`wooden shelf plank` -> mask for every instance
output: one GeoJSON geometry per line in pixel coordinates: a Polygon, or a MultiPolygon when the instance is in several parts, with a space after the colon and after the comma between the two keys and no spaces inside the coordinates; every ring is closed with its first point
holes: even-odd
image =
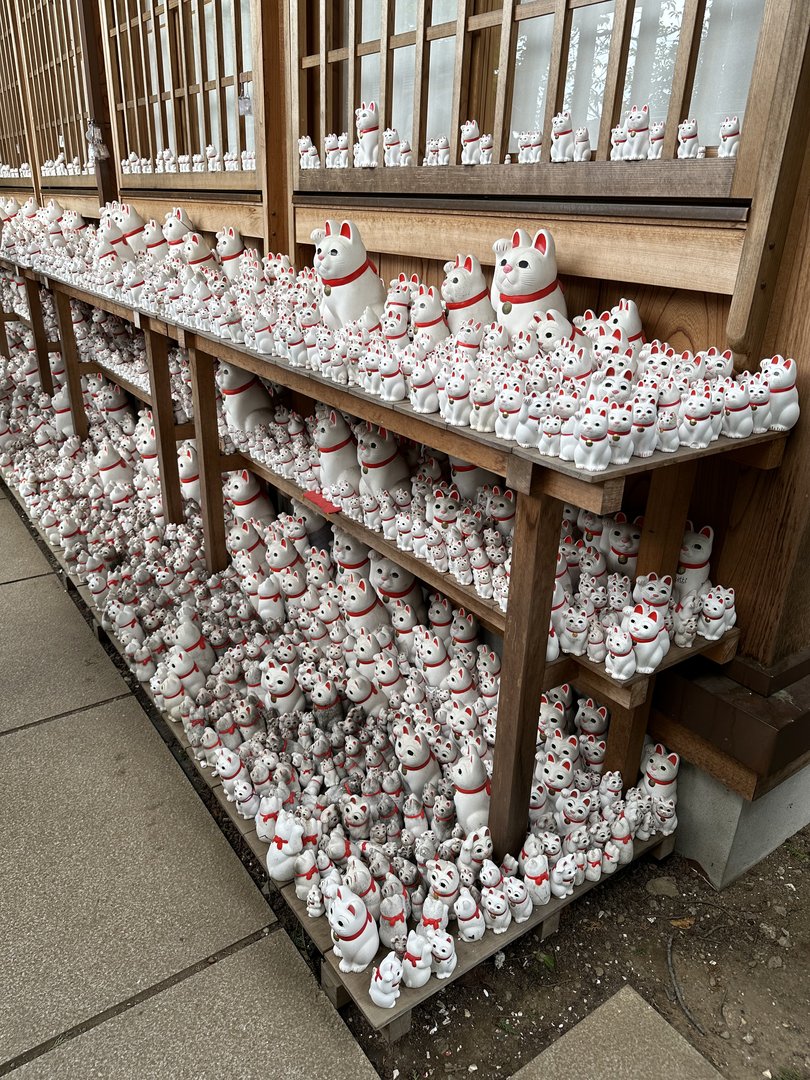
{"type": "Polygon", "coordinates": [[[668,160],[629,162],[592,161],[587,163],[542,163],[531,165],[493,165],[473,168],[456,165],[427,169],[421,167],[331,170],[301,170],[296,193],[403,195],[442,195],[452,197],[502,196],[507,191],[511,198],[630,198],[728,200],[731,196],[734,167],[733,159],[714,158],[701,160],[668,160]]]}
{"type": "Polygon", "coordinates": [[[251,470],[289,497],[309,504],[328,521],[412,573],[420,580],[447,596],[456,604],[475,614],[481,623],[502,636],[506,623],[506,616],[494,602],[486,600],[479,596],[471,586],[460,585],[450,574],[438,571],[425,561],[408,552],[404,551],[375,531],[345,515],[337,508],[333,513],[325,511],[320,503],[310,499],[310,494],[294,482],[281,476],[244,454],[224,457],[222,462],[228,470],[244,467],[251,470]]]}

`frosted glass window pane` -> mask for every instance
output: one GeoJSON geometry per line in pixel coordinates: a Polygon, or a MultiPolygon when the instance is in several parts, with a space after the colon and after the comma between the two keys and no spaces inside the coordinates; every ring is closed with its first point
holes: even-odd
{"type": "MultiPolygon", "coordinates": [[[[219,93],[215,90],[207,91],[208,97],[212,138],[219,139],[219,93]]],[[[226,148],[224,147],[219,149],[224,153],[226,148]]]]}
{"type": "Polygon", "coordinates": [[[168,147],[173,153],[177,154],[178,150],[177,143],[175,126],[174,107],[174,102],[170,100],[166,102],[168,137],[168,147]]]}
{"type": "Polygon", "coordinates": [[[455,21],[457,17],[457,0],[434,0],[432,7],[431,25],[438,25],[446,22],[455,21]]]}
{"type": "Polygon", "coordinates": [[[509,144],[510,150],[517,150],[517,135],[521,130],[542,130],[549,69],[554,16],[550,14],[520,22],[516,40],[514,86],[509,144]]]}
{"type": "MultiPolygon", "coordinates": [[[[361,57],[360,76],[360,100],[367,102],[374,101],[379,101],[379,85],[380,71],[379,54],[371,54],[361,57]]],[[[359,101],[355,103],[354,108],[359,107],[359,101]]]]}
{"type": "Polygon", "coordinates": [[[215,5],[211,4],[204,7],[205,15],[206,53],[206,78],[210,80],[217,77],[217,67],[216,60],[217,50],[215,5]]]}
{"type": "Polygon", "coordinates": [[[225,88],[225,106],[227,118],[227,132],[228,146],[222,150],[226,149],[232,152],[237,151],[237,125],[238,119],[237,112],[235,87],[230,86],[225,88]]]}
{"type": "Polygon", "coordinates": [[[726,115],[736,115],[742,120],[746,104],[755,54],[763,16],[764,0],[707,0],[690,111],[689,116],[697,118],[700,141],[706,145],[717,145],[719,141],[719,126],[726,115]]]}
{"type": "MultiPolygon", "coordinates": [[[[587,126],[593,143],[597,138],[602,109],[614,12],[614,0],[575,9],[573,13],[564,99],[564,109],[571,112],[574,127],[587,126]]],[[[544,133],[544,138],[549,138],[551,133],[544,133]]]]}
{"type": "Polygon", "coordinates": [[[412,31],[416,29],[417,14],[417,0],[396,0],[395,10],[394,33],[397,34],[412,31]]]}
{"type": "Polygon", "coordinates": [[[358,0],[361,7],[360,30],[361,28],[360,42],[373,41],[379,39],[380,33],[381,16],[380,11],[380,0],[358,0]]]}
{"type": "MultiPolygon", "coordinates": [[[[455,54],[455,36],[434,40],[430,45],[429,82],[426,124],[426,138],[435,138],[442,134],[451,135],[451,119],[453,78],[455,54]]],[[[414,147],[414,164],[421,164],[420,148],[414,147]]]]}
{"type": "Polygon", "coordinates": [[[649,102],[651,120],[663,120],[667,116],[684,5],[684,0],[639,0],[635,6],[624,89],[622,119],[633,104],[642,105],[649,102]]]}
{"type": "Polygon", "coordinates": [[[224,76],[233,75],[235,71],[235,46],[233,12],[233,0],[220,0],[221,4],[222,31],[223,41],[223,55],[222,60],[224,76]]]}
{"type": "Polygon", "coordinates": [[[408,46],[394,50],[391,114],[391,125],[399,132],[400,136],[410,141],[412,129],[414,86],[415,46],[408,46]]]}
{"type": "Polygon", "coordinates": [[[250,12],[250,0],[241,0],[242,42],[242,58],[237,62],[241,65],[239,71],[252,70],[252,46],[250,12]]]}

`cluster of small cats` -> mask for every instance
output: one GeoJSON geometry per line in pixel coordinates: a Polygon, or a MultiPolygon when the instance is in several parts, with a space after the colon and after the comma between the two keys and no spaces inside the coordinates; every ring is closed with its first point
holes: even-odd
{"type": "Polygon", "coordinates": [[[251,820],[268,846],[267,872],[276,883],[293,881],[311,916],[327,914],[344,971],[365,969],[381,946],[392,951],[377,966],[370,993],[378,1004],[393,1005],[399,987],[451,975],[457,940],[445,928],[455,920],[460,942],[503,931],[555,896],[569,897],[580,882],[597,880],[632,858],[634,841],[674,830],[677,757],[658,747],[647,754],[640,784],[623,798],[621,776],[604,772],[608,710],[562,686],[541,702],[529,832],[520,854],[495,867],[487,825],[500,673],[500,656],[481,639],[475,619],[436,593],[426,598],[414,577],[334,528],[303,505],[278,516],[262,492],[250,493],[250,474],[237,472],[227,481],[234,508],[228,539],[233,564],[221,574],[207,575],[202,558],[201,520],[191,500],[182,525],[163,524],[156,465],[150,452],[151,415],[108,408],[109,398],[89,381],[86,399],[91,432],[84,443],[59,431],[15,323],[8,324],[10,356],[0,361],[0,469],[39,526],[79,579],[86,582],[103,624],[121,645],[134,671],[172,720],[182,724],[202,767],[214,767],[238,813],[251,820]]]}
{"type": "Polygon", "coordinates": [[[553,236],[543,228],[532,237],[521,228],[493,245],[497,260],[490,286],[476,257],[460,255],[445,265],[446,277],[440,291],[402,274],[385,290],[353,222],[329,222],[314,234],[314,268],[296,273],[286,256],[266,256],[262,262],[232,227],[219,231],[215,253],[179,209],[172,211],[163,226],[143,221],[130,204],[107,206],[97,230],[52,202],[42,211],[31,200],[22,208],[5,205],[2,251],[47,272],[228,340],[392,402],[408,400],[416,412],[439,413],[450,425],[486,432],[592,472],[684,446],[701,450],[721,436],[737,439],[794,426],[799,414],[795,362],[778,357],[764,359],[759,372],[734,374],[732,354],[714,349],[679,353],[662,341],[645,342],[636,303],[625,299],[600,316],[590,311],[569,320],[558,275],[553,236]]]}
{"type": "Polygon", "coordinates": [[[604,666],[609,676],[621,682],[637,674],[652,674],[673,646],[691,649],[697,635],[711,642],[720,638],[736,624],[735,591],[710,583],[710,564],[714,534],[709,525],[696,532],[690,522],[683,539],[676,577],[653,573],[637,576],[636,569],[643,519],[628,520],[623,513],[605,517],[566,506],[562,525],[546,660],[553,661],[562,653],[584,657],[604,666]]]}
{"type": "Polygon", "coordinates": [[[18,166],[11,165],[4,162],[0,162],[0,178],[14,178],[29,177],[32,175],[30,163],[24,161],[18,166]]]}
{"type": "MultiPolygon", "coordinates": [[[[651,122],[649,104],[639,107],[632,105],[623,123],[612,128],[610,160],[640,161],[661,159],[666,130],[666,121],[651,122]]],[[[584,162],[592,159],[592,147],[588,127],[575,128],[569,110],[558,112],[552,119],[550,162],[584,162]]],[[[356,137],[352,151],[354,168],[375,168],[380,162],[380,118],[377,104],[363,102],[355,112],[356,137]]],[[[491,134],[481,134],[477,120],[466,120],[460,128],[460,164],[465,166],[490,165],[493,160],[493,139],[491,134]]],[[[383,164],[387,167],[415,165],[414,152],[410,145],[395,128],[386,128],[382,138],[383,164]]],[[[324,164],[327,169],[349,168],[349,132],[328,134],[324,140],[324,164]]],[[[677,158],[705,158],[706,147],[700,145],[696,120],[687,118],[678,125],[677,158]]],[[[518,164],[533,164],[541,161],[543,134],[539,129],[516,133],[518,148],[516,159],[518,164]]],[[[741,133],[740,123],[737,115],[725,117],[719,132],[718,157],[736,157],[741,133]]],[[[422,166],[447,166],[451,164],[451,149],[447,134],[427,139],[422,166]]],[[[309,135],[302,135],[298,141],[300,169],[316,169],[321,167],[321,158],[309,135]]],[[[514,155],[506,154],[504,164],[512,163],[514,155]]]]}
{"type": "Polygon", "coordinates": [[[155,157],[141,157],[134,151],[121,160],[121,170],[124,175],[137,174],[209,173],[243,171],[254,171],[256,167],[255,151],[246,149],[239,154],[234,151],[220,152],[213,144],[208,144],[203,151],[192,154],[176,154],[170,149],[158,150],[155,157]]]}

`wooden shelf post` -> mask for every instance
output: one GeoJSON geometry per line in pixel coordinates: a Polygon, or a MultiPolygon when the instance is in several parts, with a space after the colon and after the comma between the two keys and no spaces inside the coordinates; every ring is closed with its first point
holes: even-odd
{"type": "Polygon", "coordinates": [[[544,685],[549,624],[562,512],[562,501],[539,492],[541,468],[534,470],[529,492],[518,496],[513,547],[513,558],[504,645],[498,717],[498,730],[493,767],[491,804],[489,822],[497,861],[506,854],[519,851],[526,834],[540,700],[544,685]]]}
{"type": "Polygon", "coordinates": [[[148,327],[144,327],[144,333],[152,401],[152,414],[156,433],[163,509],[166,520],[176,523],[184,521],[182,497],[179,477],[173,405],[168,362],[168,338],[148,327]]]}
{"type": "Polygon", "coordinates": [[[206,559],[209,570],[213,573],[224,569],[228,563],[228,556],[225,540],[225,528],[222,487],[222,473],[216,405],[215,360],[213,356],[198,350],[189,335],[188,353],[191,375],[194,415],[195,435],[200,479],[201,509],[203,520],[206,559]]]}
{"type": "Polygon", "coordinates": [[[688,516],[691,497],[698,464],[697,458],[655,470],[651,473],[637,566],[637,575],[645,575],[654,572],[660,575],[670,574],[674,576],[688,516]]]}
{"type": "Polygon", "coordinates": [[[52,396],[54,389],[49,357],[48,340],[43,321],[41,301],[39,287],[35,280],[25,274],[24,281],[29,310],[29,319],[34,337],[41,386],[46,393],[52,396]]]}
{"type": "Polygon", "coordinates": [[[78,350],[75,338],[69,297],[56,288],[53,293],[67,383],[70,399],[70,404],[74,433],[83,441],[88,437],[88,424],[82,390],[78,350]]]}

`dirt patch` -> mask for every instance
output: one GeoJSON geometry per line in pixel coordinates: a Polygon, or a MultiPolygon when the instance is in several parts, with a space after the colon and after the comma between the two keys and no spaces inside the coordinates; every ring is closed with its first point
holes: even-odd
{"type": "Polygon", "coordinates": [[[353,1007],[343,1014],[355,1037],[385,1080],[410,1080],[464,1073],[484,1078],[509,1076],[626,984],[633,986],[729,1080],[771,1076],[772,1080],[810,1080],[810,826],[722,893],[715,892],[695,866],[675,855],[661,863],[646,859],[601,885],[563,913],[559,933],[541,943],[533,933],[507,948],[504,955],[475,969],[415,1012],[411,1032],[391,1048],[369,1030],[353,1007]],[[672,966],[687,1008],[706,1035],[701,1035],[678,1005],[667,961],[667,945],[672,937],[672,966]]]}

